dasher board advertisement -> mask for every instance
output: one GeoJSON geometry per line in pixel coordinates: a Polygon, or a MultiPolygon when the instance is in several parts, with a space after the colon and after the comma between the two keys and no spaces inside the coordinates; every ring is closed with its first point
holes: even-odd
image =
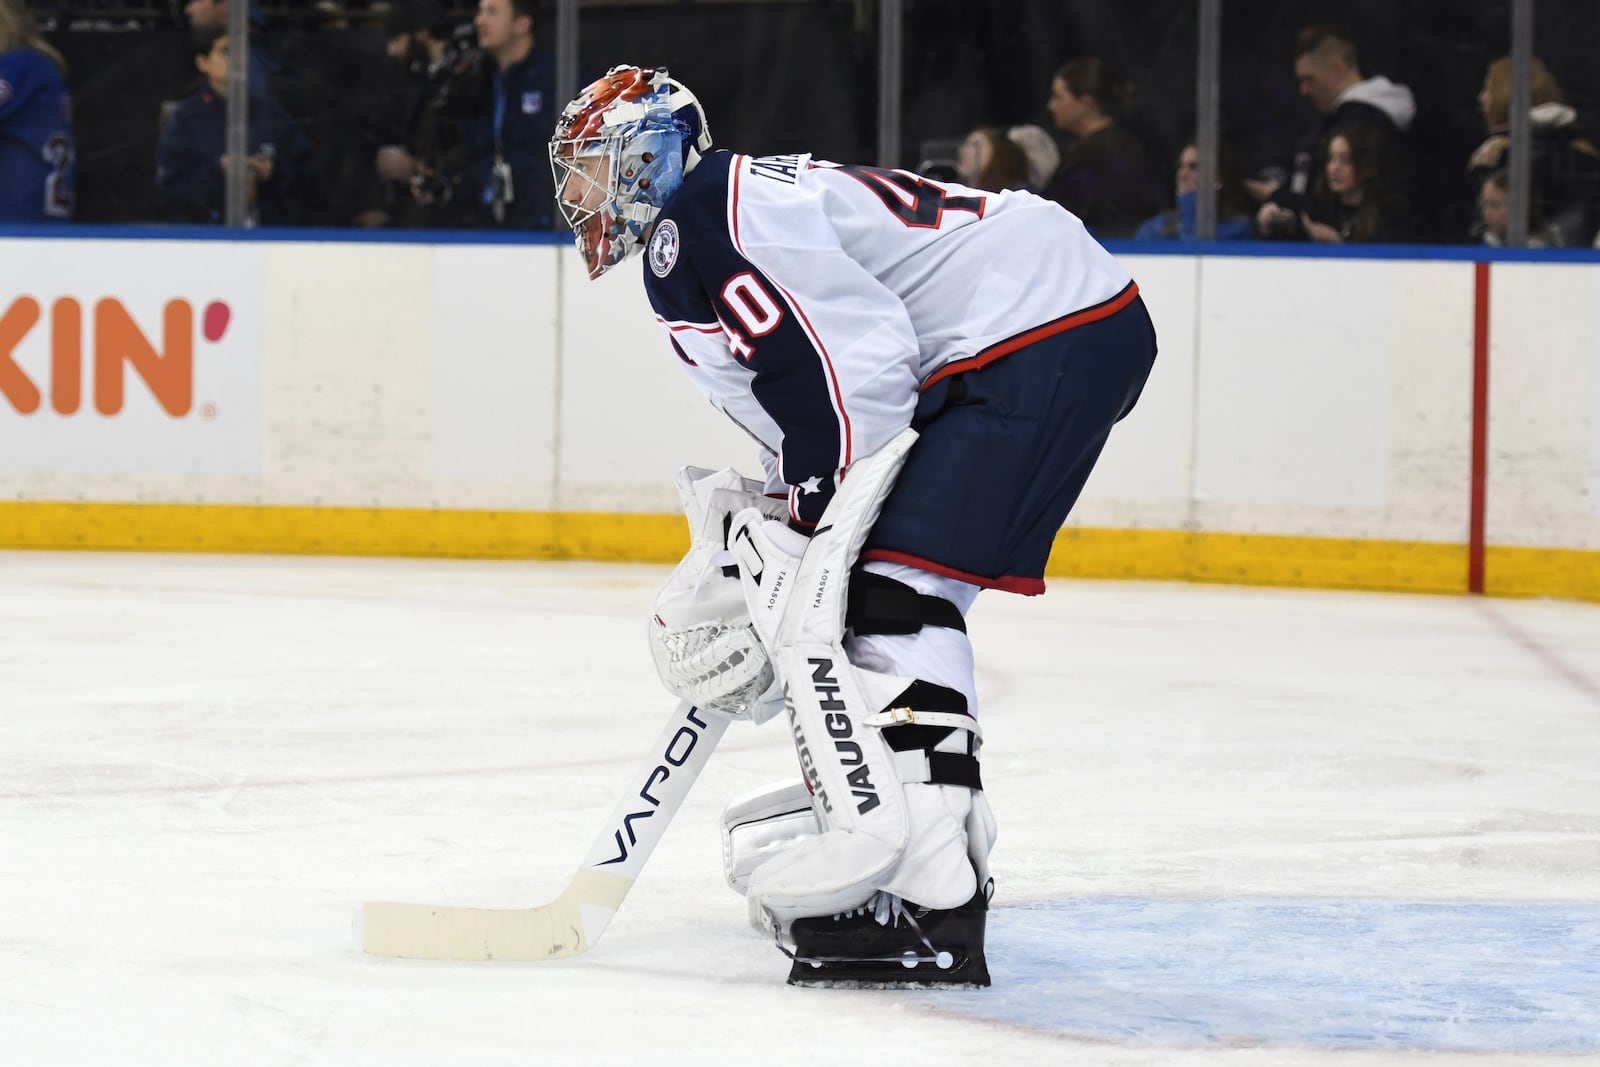
{"type": "Polygon", "coordinates": [[[263,451],[263,283],[260,245],[216,242],[0,241],[0,473],[29,473],[258,475],[263,451]]]}

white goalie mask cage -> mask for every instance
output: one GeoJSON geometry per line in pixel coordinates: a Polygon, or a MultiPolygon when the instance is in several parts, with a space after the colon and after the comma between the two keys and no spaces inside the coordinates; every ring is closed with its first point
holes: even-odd
{"type": "Polygon", "coordinates": [[[665,203],[712,143],[704,112],[692,91],[668,77],[667,69],[617,66],[588,86],[562,112],[549,148],[558,206],[575,235],[590,277],[594,279],[642,249],[644,238],[665,203]]]}

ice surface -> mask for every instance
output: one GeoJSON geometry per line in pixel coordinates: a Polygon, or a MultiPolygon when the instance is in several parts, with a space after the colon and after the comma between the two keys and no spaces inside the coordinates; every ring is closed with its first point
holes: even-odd
{"type": "Polygon", "coordinates": [[[1573,1062],[1600,1052],[1600,606],[1150,584],[1055,582],[1042,600],[985,594],[971,616],[986,737],[984,777],[1000,826],[989,956],[996,987],[972,993],[801,991],[785,987],[786,961],[750,929],[721,876],[716,816],[726,797],[795,772],[783,730],[735,725],[598,948],[580,959],[538,964],[440,964],[367,958],[351,947],[350,912],[366,898],[520,907],[553,898],[584,855],[629,773],[675,703],[654,682],[641,621],[666,568],[614,565],[0,552],[0,1064],[739,1064],[1386,1063],[1413,1049],[1432,1063],[1573,1062]]]}

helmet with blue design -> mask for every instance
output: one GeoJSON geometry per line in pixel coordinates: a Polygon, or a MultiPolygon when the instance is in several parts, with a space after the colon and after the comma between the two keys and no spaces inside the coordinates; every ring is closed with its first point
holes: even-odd
{"type": "Polygon", "coordinates": [[[668,77],[667,69],[617,66],[587,87],[562,111],[549,147],[557,202],[575,237],[592,279],[639,251],[649,230],[668,199],[712,143],[702,107],[689,89],[668,77]]]}

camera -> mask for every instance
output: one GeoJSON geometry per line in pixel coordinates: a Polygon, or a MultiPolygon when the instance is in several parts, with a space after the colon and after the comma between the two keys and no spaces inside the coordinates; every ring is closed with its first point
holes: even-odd
{"type": "Polygon", "coordinates": [[[440,174],[420,171],[412,176],[410,184],[419,196],[429,198],[434,205],[443,206],[449,204],[453,196],[453,185],[448,177],[440,174]]]}
{"type": "Polygon", "coordinates": [[[459,212],[472,210],[471,199],[453,195],[466,175],[468,164],[467,126],[487,109],[490,73],[487,56],[478,48],[474,29],[469,23],[457,28],[447,40],[437,62],[410,63],[410,74],[419,82],[418,95],[411,111],[411,153],[426,166],[412,177],[410,184],[418,200],[431,206],[433,223],[447,223],[459,212]]]}
{"type": "Polygon", "coordinates": [[[484,102],[487,79],[486,57],[477,44],[475,31],[471,24],[463,24],[452,33],[438,62],[427,71],[431,99],[429,106],[437,112],[460,118],[468,117],[478,111],[484,102]]]}

